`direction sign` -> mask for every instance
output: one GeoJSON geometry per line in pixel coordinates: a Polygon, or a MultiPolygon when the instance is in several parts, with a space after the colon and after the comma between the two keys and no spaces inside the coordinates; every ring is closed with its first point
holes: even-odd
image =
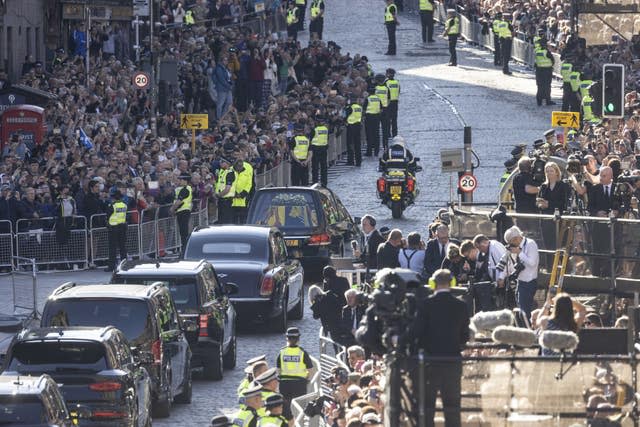
{"type": "Polygon", "coordinates": [[[208,114],[180,114],[180,128],[183,129],[199,130],[203,130],[208,128],[208,114]]]}
{"type": "Polygon", "coordinates": [[[143,89],[149,86],[150,82],[150,77],[147,73],[139,71],[134,74],[133,81],[134,86],[139,89],[143,89]]]}
{"type": "Polygon", "coordinates": [[[461,175],[458,182],[458,187],[462,192],[466,193],[470,193],[474,191],[477,187],[478,183],[477,178],[470,173],[466,173],[461,175]]]}
{"type": "Polygon", "coordinates": [[[580,128],[580,112],[575,112],[553,111],[552,116],[551,124],[553,127],[576,128],[576,129],[580,128]]]}

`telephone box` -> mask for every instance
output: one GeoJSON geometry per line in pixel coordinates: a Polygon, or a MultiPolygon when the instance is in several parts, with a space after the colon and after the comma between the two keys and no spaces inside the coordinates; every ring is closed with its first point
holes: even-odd
{"type": "Polygon", "coordinates": [[[11,140],[12,136],[17,134],[21,135],[28,147],[32,148],[42,143],[46,129],[45,112],[44,108],[32,105],[17,105],[19,106],[10,107],[4,110],[1,116],[0,149],[11,140]]]}

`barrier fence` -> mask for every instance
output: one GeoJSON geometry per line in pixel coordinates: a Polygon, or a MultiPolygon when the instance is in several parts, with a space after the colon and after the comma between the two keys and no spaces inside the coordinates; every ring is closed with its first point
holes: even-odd
{"type": "Polygon", "coordinates": [[[11,221],[7,220],[0,220],[0,267],[11,267],[13,264],[13,256],[14,252],[13,243],[13,229],[11,221]]]}
{"type": "Polygon", "coordinates": [[[36,260],[32,259],[17,257],[13,257],[13,264],[20,267],[13,268],[11,273],[12,281],[12,291],[13,309],[14,315],[25,316],[27,320],[32,319],[36,320],[40,318],[37,309],[37,269],[36,260]]]}

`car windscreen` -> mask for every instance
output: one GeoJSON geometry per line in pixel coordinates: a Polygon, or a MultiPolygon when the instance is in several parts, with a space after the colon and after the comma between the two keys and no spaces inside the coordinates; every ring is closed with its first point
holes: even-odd
{"type": "Polygon", "coordinates": [[[152,277],[140,277],[124,275],[122,276],[118,275],[114,278],[113,283],[138,284],[148,286],[155,283],[161,283],[169,289],[175,304],[177,310],[181,311],[199,309],[199,303],[196,280],[195,276],[187,278],[169,279],[164,278],[160,279],[152,277]]]}
{"type": "Polygon", "coordinates": [[[284,230],[300,230],[316,228],[319,224],[318,214],[312,193],[308,191],[289,191],[284,190],[278,192],[267,191],[257,193],[254,198],[247,223],[253,224],[274,226],[284,230]]]}
{"type": "Polygon", "coordinates": [[[97,372],[107,369],[104,346],[100,343],[91,341],[26,341],[16,343],[11,352],[11,358],[8,365],[8,370],[23,373],[53,373],[82,371],[97,372]]]}
{"type": "Polygon", "coordinates": [[[38,397],[34,395],[17,396],[15,395],[2,395],[0,398],[0,426],[9,425],[33,425],[46,424],[48,421],[44,410],[43,405],[38,397]]]}
{"type": "Polygon", "coordinates": [[[81,299],[66,299],[52,300],[47,303],[46,312],[43,317],[42,326],[98,326],[102,327],[112,325],[121,330],[133,345],[153,339],[153,323],[146,302],[140,300],[114,299],[101,298],[97,299],[83,298],[81,299]]]}
{"type": "Polygon", "coordinates": [[[245,236],[241,235],[234,236],[226,235],[216,235],[208,237],[204,236],[192,237],[188,245],[185,255],[185,259],[197,260],[201,259],[205,259],[213,262],[218,261],[261,261],[267,259],[267,241],[266,237],[245,236]]]}

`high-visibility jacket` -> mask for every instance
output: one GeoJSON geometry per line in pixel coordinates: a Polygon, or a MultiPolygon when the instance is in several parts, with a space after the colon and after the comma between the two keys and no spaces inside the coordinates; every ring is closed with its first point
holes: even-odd
{"type": "Polygon", "coordinates": [[[112,206],[113,212],[110,216],[108,222],[110,226],[114,226],[127,223],[126,222],[127,205],[120,200],[113,202],[112,206]]]}
{"type": "Polygon", "coordinates": [[[580,93],[582,98],[583,98],[589,94],[589,86],[594,83],[593,82],[592,80],[581,80],[580,85],[580,93]]]}
{"type": "Polygon", "coordinates": [[[509,23],[507,21],[501,20],[499,25],[498,28],[499,37],[502,38],[512,38],[512,33],[509,27],[509,23]]]}
{"type": "Polygon", "coordinates": [[[247,202],[248,194],[251,192],[253,184],[253,167],[249,164],[247,162],[243,162],[244,170],[241,172],[235,172],[235,195],[231,205],[234,207],[247,207],[247,202]],[[246,194],[242,196],[239,194],[246,191],[246,194]]]}
{"type": "Polygon", "coordinates": [[[542,37],[536,35],[533,39],[534,50],[537,50],[541,48],[540,43],[540,39],[541,41],[542,37]]]}
{"type": "Polygon", "coordinates": [[[381,102],[382,107],[384,108],[388,107],[389,101],[389,90],[387,86],[385,85],[377,85],[375,88],[375,94],[377,95],[381,102]]]}
{"type": "Polygon", "coordinates": [[[347,118],[347,123],[351,125],[352,124],[356,124],[361,123],[362,117],[362,110],[363,112],[362,106],[356,103],[355,103],[351,105],[351,113],[347,118]]]}
{"type": "Polygon", "coordinates": [[[564,83],[569,83],[570,81],[570,75],[572,71],[572,64],[567,62],[563,62],[561,66],[561,74],[563,82],[564,83]]]}
{"type": "Polygon", "coordinates": [[[597,119],[594,115],[592,109],[593,98],[587,92],[587,95],[582,98],[583,121],[588,122],[593,122],[597,121],[597,119]]]}
{"type": "Polygon", "coordinates": [[[369,95],[367,99],[367,105],[366,109],[365,114],[371,115],[380,114],[382,106],[380,98],[375,94],[371,95],[369,95]]]}
{"type": "Polygon", "coordinates": [[[460,22],[459,17],[455,16],[455,17],[447,19],[445,26],[447,36],[448,35],[459,35],[460,31],[460,22]]]}
{"type": "Polygon", "coordinates": [[[287,25],[292,25],[298,23],[298,13],[297,15],[298,10],[296,6],[293,8],[288,10],[286,19],[287,21],[287,25]]]}
{"type": "Polygon", "coordinates": [[[288,346],[281,349],[279,354],[280,362],[280,376],[283,377],[306,378],[308,373],[308,368],[303,361],[304,351],[299,347],[290,347],[288,346]]]}
{"type": "Polygon", "coordinates": [[[397,101],[399,98],[400,88],[399,81],[394,79],[391,79],[387,80],[386,85],[389,91],[389,100],[392,101],[397,101]]]}
{"type": "Polygon", "coordinates": [[[294,138],[296,143],[294,148],[293,153],[297,159],[303,161],[308,158],[309,142],[308,138],[304,136],[299,135],[294,138]]]}
{"type": "Polygon", "coordinates": [[[195,24],[195,20],[193,14],[194,13],[190,10],[188,11],[187,11],[184,17],[184,23],[188,25],[192,25],[195,24]]]}
{"type": "Polygon", "coordinates": [[[548,57],[546,48],[540,48],[535,50],[535,66],[538,68],[549,68],[553,66],[553,64],[552,60],[548,57]]]}
{"type": "Polygon", "coordinates": [[[499,188],[502,188],[511,174],[511,172],[507,171],[505,171],[501,177],[500,180],[499,184],[499,188]]]}
{"type": "Polygon", "coordinates": [[[500,23],[502,22],[504,22],[500,19],[497,18],[493,20],[492,26],[492,30],[494,34],[494,35],[499,36],[500,32],[500,23]]]}
{"type": "Polygon", "coordinates": [[[295,0],[295,4],[297,5],[306,6],[306,0],[295,0]]]}
{"type": "MultiPolygon", "coordinates": [[[[218,174],[218,178],[216,184],[216,192],[220,192],[224,190],[227,185],[226,180],[228,174],[233,172],[232,167],[227,169],[221,169],[218,174]]],[[[235,176],[229,192],[221,198],[233,198],[235,195],[235,189],[237,180],[237,176],[235,176]]]]}
{"type": "Polygon", "coordinates": [[[576,71],[572,71],[569,76],[569,82],[571,86],[572,91],[574,92],[578,92],[580,87],[580,72],[576,71]]]}
{"type": "Polygon", "coordinates": [[[283,416],[279,415],[275,416],[273,415],[268,415],[262,417],[258,420],[257,427],[263,427],[267,426],[272,425],[279,427],[288,426],[288,422],[283,416]]]}
{"type": "Polygon", "coordinates": [[[243,393],[245,389],[249,387],[251,383],[248,378],[245,377],[240,384],[237,389],[237,394],[239,398],[242,397],[243,397],[242,394],[243,393]]]}
{"type": "Polygon", "coordinates": [[[183,188],[186,188],[190,194],[186,197],[188,198],[183,199],[182,204],[176,211],[177,212],[189,210],[187,211],[191,211],[192,209],[193,192],[191,186],[186,185],[188,186],[184,187],[178,187],[175,189],[175,193],[176,199],[183,188]]]}
{"type": "Polygon", "coordinates": [[[419,0],[419,10],[422,11],[433,11],[433,5],[431,1],[427,0],[419,0]]]}
{"type": "Polygon", "coordinates": [[[397,12],[396,6],[393,3],[385,7],[385,13],[384,17],[385,19],[385,23],[391,23],[395,21],[394,16],[397,12]]]}
{"type": "Polygon", "coordinates": [[[327,146],[328,144],[329,129],[326,126],[322,125],[320,126],[316,126],[314,130],[314,136],[311,142],[311,145],[318,146],[327,146]]]}
{"type": "Polygon", "coordinates": [[[251,408],[247,408],[241,410],[234,415],[233,420],[233,427],[244,427],[248,426],[251,421],[258,417],[257,412],[251,408]]]}
{"type": "Polygon", "coordinates": [[[312,2],[310,10],[312,19],[318,18],[322,11],[321,6],[324,2],[322,0],[318,0],[313,2],[312,2]]]}

